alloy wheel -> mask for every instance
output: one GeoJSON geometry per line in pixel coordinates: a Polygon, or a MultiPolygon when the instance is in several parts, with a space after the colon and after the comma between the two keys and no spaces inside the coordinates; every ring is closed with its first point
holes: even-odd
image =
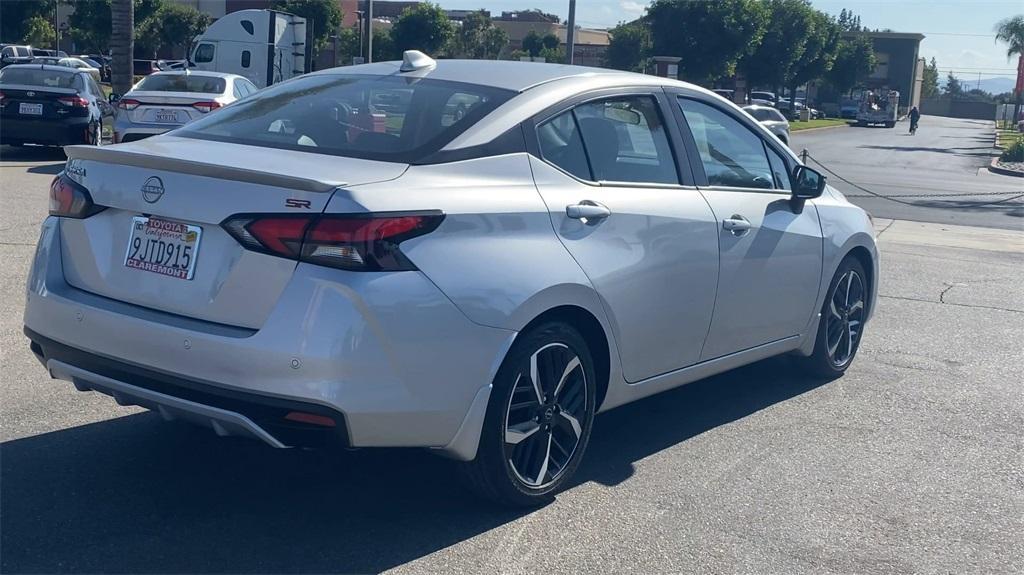
{"type": "Polygon", "coordinates": [[[522,367],[517,375],[505,416],[504,454],[509,467],[518,480],[531,489],[542,489],[556,481],[570,463],[580,443],[583,433],[582,427],[587,418],[588,401],[585,370],[578,355],[567,344],[551,343],[540,348],[530,356],[528,364],[522,367]]]}
{"type": "Polygon", "coordinates": [[[865,307],[865,294],[864,283],[858,271],[850,269],[837,282],[830,297],[826,327],[826,341],[829,360],[837,367],[842,367],[850,362],[854,354],[862,332],[865,307]]]}

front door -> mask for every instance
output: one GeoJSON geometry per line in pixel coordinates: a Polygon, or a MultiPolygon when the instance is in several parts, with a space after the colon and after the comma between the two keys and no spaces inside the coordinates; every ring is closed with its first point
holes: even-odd
{"type": "Polygon", "coordinates": [[[625,379],[635,382],[696,363],[711,321],[718,273],[718,226],[708,205],[695,187],[682,185],[658,98],[641,93],[588,100],[539,123],[535,130],[541,159],[531,158],[536,184],[550,211],[554,229],[601,296],[618,347],[625,379]]]}
{"type": "Polygon", "coordinates": [[[791,201],[789,175],[793,160],[780,152],[775,141],[765,138],[744,119],[711,103],[679,97],[677,101],[705,175],[700,187],[716,217],[720,248],[719,284],[714,316],[701,359],[707,360],[799,335],[807,327],[814,311],[822,269],[822,233],[816,208],[811,200],[796,208],[791,201]]]}

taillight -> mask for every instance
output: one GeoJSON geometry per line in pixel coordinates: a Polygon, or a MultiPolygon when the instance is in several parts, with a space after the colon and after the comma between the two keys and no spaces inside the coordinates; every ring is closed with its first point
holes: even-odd
{"type": "Polygon", "coordinates": [[[229,218],[221,226],[247,249],[319,265],[354,271],[404,271],[417,269],[399,249],[399,243],[429,233],[438,227],[444,216],[440,211],[423,212],[325,215],[316,216],[264,215],[246,215],[229,218]]]}
{"type": "Polygon", "coordinates": [[[105,209],[105,206],[98,206],[94,204],[88,190],[62,173],[51,182],[49,197],[49,215],[79,219],[88,217],[105,209]]]}
{"type": "Polygon", "coordinates": [[[129,111],[133,110],[139,106],[142,103],[133,99],[127,99],[123,98],[117,101],[117,106],[118,108],[129,111]]]}
{"type": "Polygon", "coordinates": [[[6,103],[5,96],[2,91],[1,93],[0,91],[0,107],[3,107],[6,103]]]}
{"type": "Polygon", "coordinates": [[[193,107],[201,112],[206,113],[221,107],[222,105],[221,103],[214,101],[203,101],[201,102],[197,102],[192,105],[193,107]]]}
{"type": "Polygon", "coordinates": [[[67,96],[58,98],[57,102],[61,105],[68,107],[88,107],[90,103],[86,99],[80,96],[77,95],[73,96],[67,96]]]}

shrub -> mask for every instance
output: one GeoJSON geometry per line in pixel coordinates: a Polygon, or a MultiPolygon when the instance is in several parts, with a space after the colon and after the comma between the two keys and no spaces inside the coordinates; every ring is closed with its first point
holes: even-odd
{"type": "Polygon", "coordinates": [[[1018,137],[1013,142],[1006,146],[1000,157],[1000,161],[1005,162],[1024,162],[1024,137],[1018,137]]]}

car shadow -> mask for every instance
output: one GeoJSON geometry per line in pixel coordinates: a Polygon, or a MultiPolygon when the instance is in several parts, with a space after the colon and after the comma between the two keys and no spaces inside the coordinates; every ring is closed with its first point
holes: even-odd
{"type": "MultiPolygon", "coordinates": [[[[0,507],[0,572],[377,572],[405,563],[473,537],[526,515],[529,511],[504,509],[471,497],[461,486],[450,462],[418,450],[368,450],[349,452],[273,450],[247,440],[218,438],[206,430],[162,422],[154,413],[142,413],[3,443],[0,447],[0,507]]],[[[823,383],[794,375],[785,358],[769,360],[648,398],[599,416],[588,452],[577,476],[576,485],[592,481],[612,486],[630,479],[637,461],[707,431],[813,389],[823,383]]]]}
{"type": "Polygon", "coordinates": [[[941,148],[937,147],[903,146],[877,145],[862,145],[857,147],[863,149],[887,150],[899,152],[930,152],[935,153],[950,154],[958,156],[971,157],[992,156],[996,154],[992,146],[954,147],[941,148]]]}
{"type": "Polygon", "coordinates": [[[17,147],[16,146],[0,146],[0,165],[6,162],[30,162],[53,161],[59,161],[63,163],[66,159],[63,149],[59,147],[53,147],[29,145],[17,147]]]}

